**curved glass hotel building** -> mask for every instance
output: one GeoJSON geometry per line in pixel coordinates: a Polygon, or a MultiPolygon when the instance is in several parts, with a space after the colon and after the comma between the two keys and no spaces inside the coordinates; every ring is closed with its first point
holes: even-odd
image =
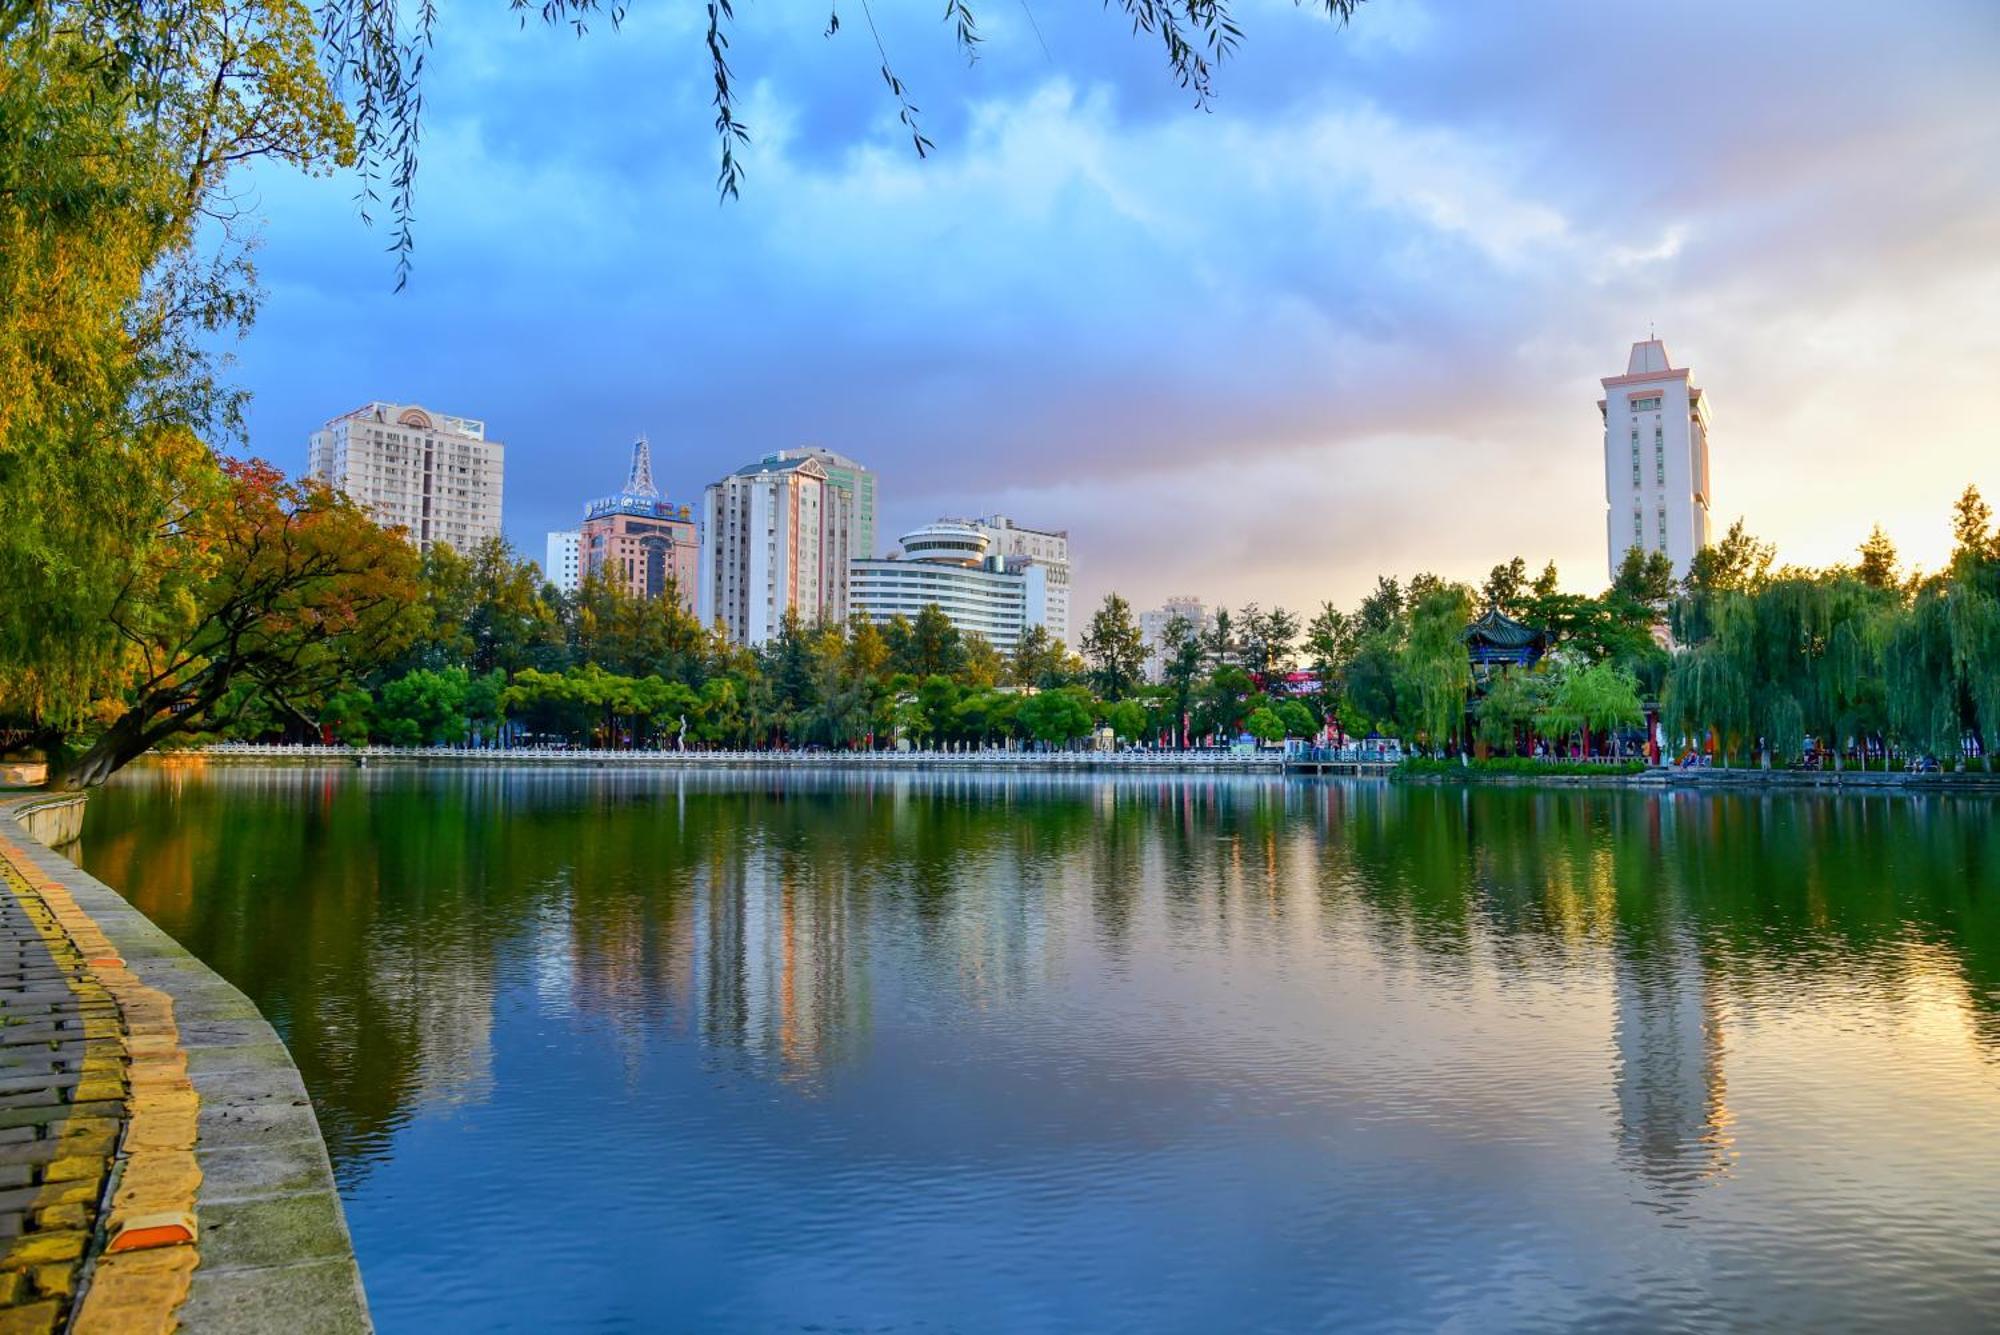
{"type": "Polygon", "coordinates": [[[897,614],[912,620],[928,605],[935,604],[961,632],[980,634],[1003,653],[1012,653],[1027,626],[1048,624],[1047,568],[1025,558],[1005,556],[991,551],[992,539],[978,525],[956,521],[939,521],[902,536],[902,557],[853,560],[849,568],[849,607],[876,624],[886,624],[897,614]]]}

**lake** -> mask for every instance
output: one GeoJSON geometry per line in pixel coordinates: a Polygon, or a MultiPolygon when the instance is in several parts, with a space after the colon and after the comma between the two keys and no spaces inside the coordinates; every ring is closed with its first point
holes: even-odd
{"type": "Polygon", "coordinates": [[[1182,1331],[1344,1329],[1992,1329],[2000,1324],[2000,816],[1991,798],[1448,788],[1278,779],[139,766],[92,798],[78,857],[259,1004],[294,1052],[329,1142],[375,1318],[382,1330],[1182,1331]]]}

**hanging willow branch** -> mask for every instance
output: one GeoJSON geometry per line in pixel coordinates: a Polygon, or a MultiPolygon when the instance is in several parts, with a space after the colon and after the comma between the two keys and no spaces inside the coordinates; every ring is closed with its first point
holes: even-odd
{"type": "MultiPolygon", "coordinates": [[[[357,195],[364,218],[371,218],[386,199],[400,288],[407,281],[414,247],[414,193],[423,108],[422,76],[438,17],[434,0],[417,0],[412,13],[402,0],[315,0],[326,60],[354,120],[359,181],[357,195]]],[[[1204,109],[1212,103],[1216,68],[1237,49],[1244,37],[1227,0],[1103,0],[1130,22],[1133,32],[1157,39],[1172,77],[1204,109]]],[[[745,175],[739,151],[750,141],[750,130],[739,117],[727,29],[734,20],[732,0],[706,0],[704,42],[713,83],[714,128],[718,143],[717,194],[722,201],[737,198],[745,175]]],[[[567,27],[581,38],[598,16],[619,28],[628,10],[624,4],[604,6],[597,0],[507,0],[524,28],[533,16],[549,27],[567,27]]],[[[918,157],[927,157],[935,146],[922,130],[919,110],[889,58],[886,44],[864,0],[863,13],[880,58],[880,74],[918,157]]],[[[976,61],[982,39],[970,0],[945,0],[943,20],[967,62],[976,61]]],[[[1293,0],[1344,25],[1364,0],[1293,0]]],[[[146,0],[98,0],[103,8],[141,12],[146,0]]],[[[830,6],[823,35],[831,39],[842,30],[837,6],[830,6]]]]}

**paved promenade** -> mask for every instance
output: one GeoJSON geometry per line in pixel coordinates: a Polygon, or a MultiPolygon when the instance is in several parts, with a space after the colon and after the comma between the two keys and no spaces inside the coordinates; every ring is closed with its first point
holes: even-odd
{"type": "Polygon", "coordinates": [[[331,1172],[309,1100],[285,1049],[251,1003],[118,896],[39,842],[20,818],[35,801],[0,796],[0,1335],[22,1332],[288,1331],[365,1332],[371,1327],[331,1172]]]}

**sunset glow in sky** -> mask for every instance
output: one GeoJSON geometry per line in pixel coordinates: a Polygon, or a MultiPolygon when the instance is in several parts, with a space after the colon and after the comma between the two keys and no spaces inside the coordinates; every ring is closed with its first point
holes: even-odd
{"type": "Polygon", "coordinates": [[[931,4],[877,3],[874,19],[939,151],[923,162],[909,151],[860,12],[827,40],[823,7],[741,6],[732,55],[752,135],[742,200],[718,206],[700,7],[638,0],[622,33],[519,30],[498,3],[448,7],[432,59],[412,287],[396,295],[386,232],[356,220],[352,179],[308,182],[268,169],[247,185],[268,225],[260,265],[268,302],[241,354],[256,451],[297,471],[319,422],[376,397],[482,418],[507,446],[506,530],[527,554],[621,480],[630,438],[650,433],[657,477],[676,500],[770,449],[815,442],[862,458],[881,472],[887,537],[935,516],[992,510],[1070,532],[1084,607],[1114,587],[1143,607],[1179,591],[1227,602],[1350,603],[1382,573],[1428,569],[1474,581],[1507,556],[1557,560],[1572,587],[1601,588],[1604,532],[1598,387],[1652,325],[1712,399],[1717,530],[1739,514],[1795,562],[1838,562],[1880,521],[1912,561],[1935,567],[1949,550],[1948,506],[1969,481],[2000,503],[2000,13],[1989,0],[1869,4],[1484,5],[1465,0],[1371,0],[1346,30],[1279,0],[1238,0],[1246,45],[1221,71],[1213,112],[1193,110],[1152,45],[1096,5],[1034,6],[975,5],[985,53],[968,69],[931,4]]]}

